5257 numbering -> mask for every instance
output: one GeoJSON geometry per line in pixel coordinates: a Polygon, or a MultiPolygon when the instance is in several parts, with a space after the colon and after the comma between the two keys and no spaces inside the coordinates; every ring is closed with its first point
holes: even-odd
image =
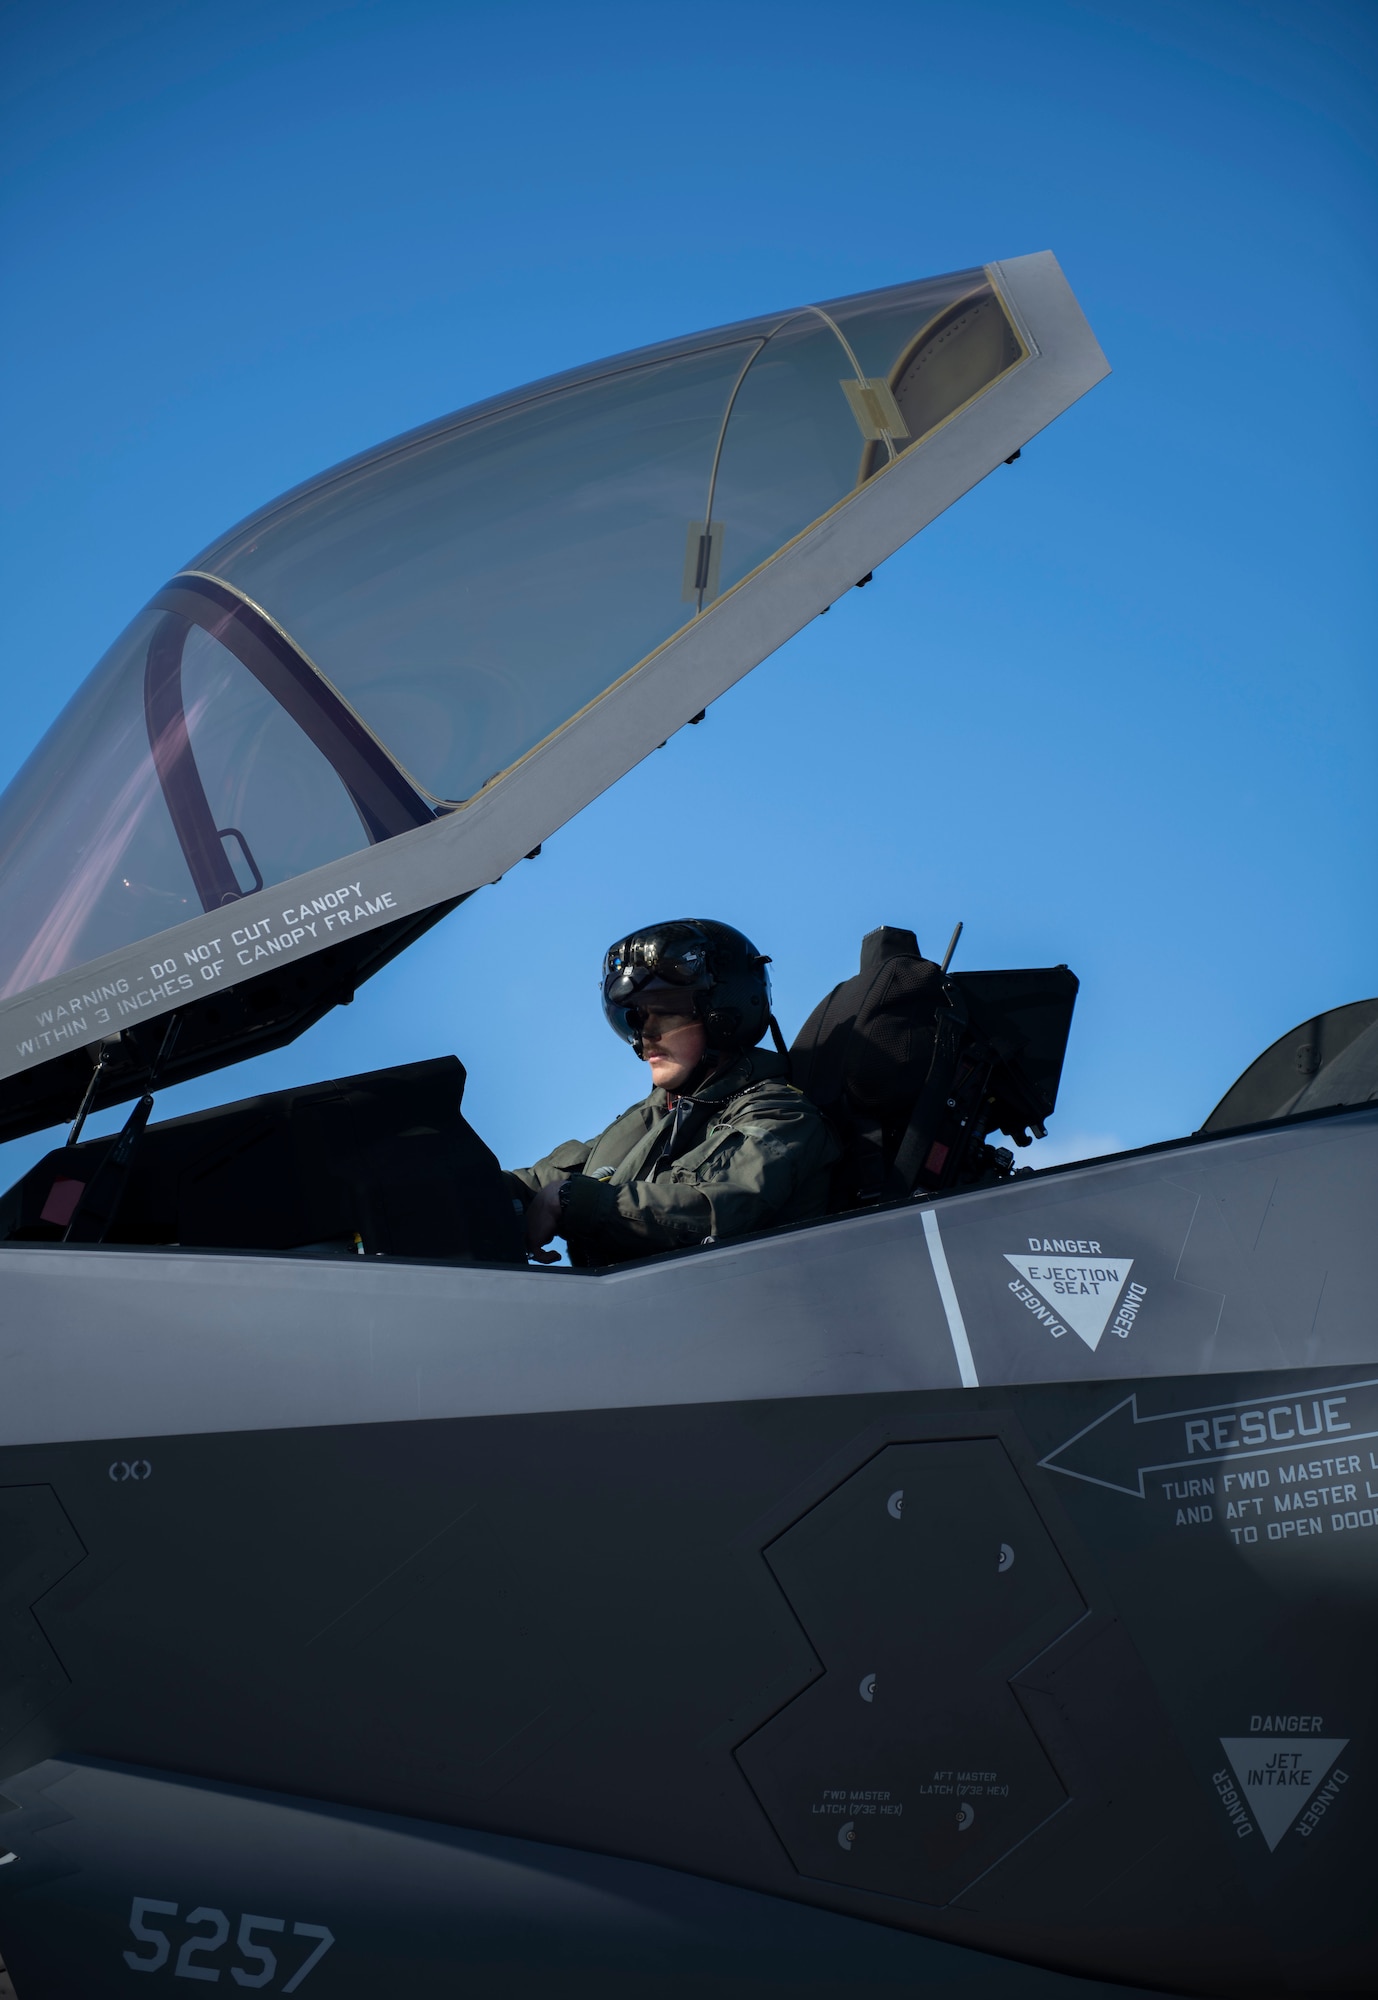
{"type": "MultiPolygon", "coordinates": [[[[239,1916],[233,1949],[241,1962],[228,1965],[230,1979],[245,1989],[273,1989],[285,1995],[296,1992],[336,1940],[324,1925],[246,1913],[239,1916]],[[314,1947],[280,1987],[274,1987],[279,1971],[279,1940],[289,1936],[315,1942],[314,1947]]],[[[183,1940],[171,1969],[174,1977],[205,1982],[220,1982],[223,1966],[210,1962],[225,1948],[230,1936],[231,1918],[219,1908],[201,1905],[190,1910],[184,1920],[192,1933],[183,1940]]],[[[124,1950],[124,1961],[132,1970],[154,1974],[169,1965],[173,1941],[155,1920],[177,1918],[180,1905],[169,1901],[135,1896],[132,1901],[128,1929],[147,1950],[124,1950]]]]}

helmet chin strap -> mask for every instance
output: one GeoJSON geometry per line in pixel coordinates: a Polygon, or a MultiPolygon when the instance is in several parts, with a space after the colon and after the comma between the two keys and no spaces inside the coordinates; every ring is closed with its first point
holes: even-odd
{"type": "MultiPolygon", "coordinates": [[[[706,1047],[698,1065],[676,1095],[689,1096],[713,1082],[736,1062],[752,1052],[742,1048],[726,1051],[706,1047]]],[[[776,1050],[785,1060],[787,1078],[793,1074],[789,1050],[773,1012],[769,1015],[769,1031],[776,1050]]]]}
{"type": "Polygon", "coordinates": [[[707,1046],[700,1060],[686,1081],[675,1094],[680,1097],[692,1097],[696,1092],[714,1081],[736,1059],[731,1055],[707,1046]]]}

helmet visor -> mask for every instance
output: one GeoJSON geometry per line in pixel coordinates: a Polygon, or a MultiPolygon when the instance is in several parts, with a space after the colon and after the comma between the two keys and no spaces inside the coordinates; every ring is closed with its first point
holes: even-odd
{"type": "Polygon", "coordinates": [[[654,930],[631,937],[610,950],[605,961],[605,986],[610,986],[619,977],[628,978],[636,987],[653,980],[680,987],[694,987],[711,983],[710,955],[707,941],[678,925],[671,934],[654,930]]]}
{"type": "Polygon", "coordinates": [[[646,980],[637,987],[623,974],[604,981],[604,1014],[609,1023],[622,1039],[635,1047],[647,1033],[653,1036],[663,1029],[680,1026],[698,1017],[697,996],[693,989],[669,987],[657,981],[646,980]]]}

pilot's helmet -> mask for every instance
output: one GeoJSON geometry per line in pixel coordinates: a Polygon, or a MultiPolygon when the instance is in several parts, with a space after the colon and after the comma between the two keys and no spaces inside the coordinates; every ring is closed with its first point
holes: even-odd
{"type": "Polygon", "coordinates": [[[711,919],[668,921],[638,930],[611,946],[603,960],[603,1012],[615,1032],[640,1054],[642,1030],[654,998],[660,1000],[660,1012],[681,1012],[704,1023],[709,1048],[728,1055],[754,1047],[766,1032],[771,1016],[771,991],[767,967],[770,961],[739,931],[711,919]]]}

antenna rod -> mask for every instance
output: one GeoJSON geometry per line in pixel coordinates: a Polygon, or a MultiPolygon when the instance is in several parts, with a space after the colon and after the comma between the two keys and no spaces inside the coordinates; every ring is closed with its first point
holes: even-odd
{"type": "Polygon", "coordinates": [[[964,928],[963,922],[959,920],[953,932],[940,968],[940,973],[945,976],[964,928]]]}

